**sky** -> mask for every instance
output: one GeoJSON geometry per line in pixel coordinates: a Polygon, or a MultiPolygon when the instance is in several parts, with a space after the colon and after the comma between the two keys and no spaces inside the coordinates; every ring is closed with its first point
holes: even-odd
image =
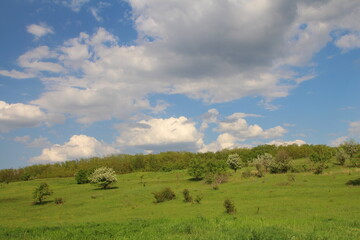
{"type": "Polygon", "coordinates": [[[348,0],[190,0],[112,0],[1,0],[0,8],[0,168],[16,168],[34,164],[49,163],[121,153],[131,154],[170,151],[212,152],[228,148],[256,146],[260,144],[324,144],[336,146],[351,138],[360,141],[360,1],[348,0]]]}

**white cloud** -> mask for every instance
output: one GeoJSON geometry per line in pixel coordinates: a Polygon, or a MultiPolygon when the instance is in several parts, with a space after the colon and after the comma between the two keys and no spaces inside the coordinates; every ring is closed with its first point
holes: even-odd
{"type": "Polygon", "coordinates": [[[30,159],[31,162],[61,162],[69,160],[72,160],[97,156],[102,156],[114,154],[120,151],[111,146],[92,137],[84,135],[73,135],[70,140],[62,145],[56,144],[49,148],[42,149],[42,154],[36,157],[30,159]]]}
{"type": "Polygon", "coordinates": [[[0,132],[7,132],[14,129],[28,127],[34,127],[38,126],[42,123],[50,124],[55,123],[63,122],[63,118],[61,116],[57,116],[53,114],[48,114],[44,112],[37,106],[19,103],[9,104],[3,101],[0,101],[0,132]]]}
{"type": "Polygon", "coordinates": [[[49,140],[45,137],[41,137],[33,139],[30,136],[26,135],[24,136],[19,136],[14,138],[14,141],[19,142],[26,144],[27,147],[38,148],[43,148],[51,146],[51,144],[49,140]]]}
{"type": "Polygon", "coordinates": [[[195,123],[189,120],[185,117],[176,118],[172,117],[167,119],[155,118],[140,121],[135,125],[126,126],[121,133],[117,141],[120,146],[131,147],[135,147],[142,150],[163,151],[172,150],[177,151],[181,151],[185,150],[190,151],[196,151],[203,145],[202,134],[195,128],[195,123]]]}
{"type": "Polygon", "coordinates": [[[357,48],[360,48],[360,32],[355,32],[357,33],[352,33],[345,35],[338,39],[335,43],[338,47],[346,51],[349,50],[357,48]]]}
{"type": "Polygon", "coordinates": [[[34,35],[36,40],[48,34],[53,34],[54,32],[52,28],[43,23],[39,23],[41,24],[32,24],[27,26],[27,31],[32,34],[34,35]]]}
{"type": "Polygon", "coordinates": [[[63,0],[65,1],[61,1],[64,6],[71,8],[71,10],[75,12],[79,12],[83,6],[84,5],[89,2],[91,1],[89,0],[63,0]]]}
{"type": "Polygon", "coordinates": [[[276,140],[271,141],[267,143],[268,145],[285,146],[291,145],[295,144],[300,146],[308,143],[305,142],[305,141],[297,139],[298,140],[290,141],[285,141],[280,139],[276,139],[276,140]]]}
{"type": "Polygon", "coordinates": [[[336,147],[340,145],[350,137],[346,136],[341,136],[343,137],[339,137],[335,139],[330,142],[330,146],[336,147]]]}
{"type": "Polygon", "coordinates": [[[0,75],[6,76],[12,78],[19,79],[23,79],[32,78],[36,77],[36,74],[28,72],[22,72],[14,70],[9,71],[5,70],[0,70],[0,75]]]}
{"type": "MultiPolygon", "coordinates": [[[[261,104],[267,109],[274,110],[278,108],[271,100],[288,96],[289,92],[303,82],[315,76],[316,72],[310,67],[313,56],[333,40],[330,33],[339,30],[343,31],[358,32],[360,19],[360,2],[351,0],[320,0],[316,1],[302,0],[295,1],[279,0],[269,2],[262,0],[244,1],[190,0],[176,1],[158,0],[150,1],[128,0],[132,8],[134,22],[139,38],[134,46],[121,46],[116,36],[99,27],[95,34],[80,33],[78,37],[67,41],[63,45],[50,49],[46,46],[41,46],[26,53],[18,58],[19,65],[28,72],[41,73],[40,78],[47,88],[40,98],[31,102],[51,112],[57,112],[74,117],[80,122],[87,123],[111,118],[126,119],[136,112],[146,111],[157,108],[149,105],[149,97],[158,94],[181,94],[210,103],[224,102],[249,96],[262,98],[261,104]],[[299,74],[292,67],[304,67],[299,74]],[[67,99],[61,99],[61,95],[66,95],[67,99]]],[[[75,11],[79,11],[88,0],[76,0],[63,2],[75,11]]],[[[263,131],[256,125],[251,125],[253,133],[263,131]]],[[[277,127],[274,132],[283,130],[277,127]]],[[[2,73],[10,75],[10,71],[2,73]]]]}
{"type": "Polygon", "coordinates": [[[101,22],[103,20],[101,16],[99,14],[99,9],[92,7],[93,8],[89,8],[90,13],[91,13],[96,20],[96,21],[101,22]]]}
{"type": "Polygon", "coordinates": [[[348,131],[350,136],[352,136],[359,137],[360,135],[360,121],[356,121],[354,122],[350,122],[348,131]]]}

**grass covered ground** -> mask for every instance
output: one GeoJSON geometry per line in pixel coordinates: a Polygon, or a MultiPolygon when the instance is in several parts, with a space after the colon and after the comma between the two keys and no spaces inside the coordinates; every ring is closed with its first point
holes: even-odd
{"type": "Polygon", "coordinates": [[[78,185],[73,178],[54,178],[2,184],[0,188],[0,239],[7,239],[360,239],[360,187],[344,185],[348,180],[360,177],[359,169],[332,167],[319,176],[309,173],[292,173],[294,181],[286,174],[268,174],[263,178],[251,177],[245,179],[241,177],[241,171],[232,174],[228,182],[220,185],[218,190],[214,190],[211,185],[189,180],[189,176],[186,171],[147,173],[136,173],[120,175],[113,189],[101,190],[91,184],[78,185]],[[41,182],[47,182],[54,193],[44,205],[32,205],[32,192],[41,182]],[[154,205],[152,192],[161,190],[168,186],[178,195],[175,200],[154,205]],[[197,194],[203,196],[201,204],[184,203],[182,193],[186,187],[194,198],[197,194]],[[227,198],[233,200],[238,212],[232,216],[224,213],[223,201],[227,198]],[[62,205],[57,205],[52,201],[57,197],[62,197],[66,202],[62,205]]]}

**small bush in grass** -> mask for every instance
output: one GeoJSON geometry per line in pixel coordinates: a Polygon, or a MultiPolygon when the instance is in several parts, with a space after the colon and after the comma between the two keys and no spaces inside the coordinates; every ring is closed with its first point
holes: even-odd
{"type": "Polygon", "coordinates": [[[60,204],[64,204],[64,199],[60,197],[61,198],[55,198],[55,201],[54,199],[55,204],[59,205],[60,204]]]}
{"type": "Polygon", "coordinates": [[[33,199],[35,200],[35,204],[42,204],[46,197],[52,195],[53,193],[53,191],[49,189],[49,187],[47,183],[42,183],[34,190],[33,195],[33,199]]]}
{"type": "Polygon", "coordinates": [[[166,201],[172,200],[176,198],[176,197],[175,193],[170,189],[172,188],[165,188],[165,189],[159,192],[155,192],[151,193],[153,194],[155,199],[155,203],[160,203],[166,201]]]}
{"type": "Polygon", "coordinates": [[[347,185],[359,186],[360,184],[360,178],[358,178],[356,179],[347,181],[346,184],[347,185]]]}
{"type": "Polygon", "coordinates": [[[202,199],[203,199],[203,196],[201,195],[197,195],[194,201],[195,201],[196,204],[200,204],[202,199]]]}
{"type": "Polygon", "coordinates": [[[233,202],[229,199],[225,199],[225,200],[223,204],[225,208],[225,212],[229,214],[232,214],[236,213],[236,208],[233,202]]]}
{"type": "Polygon", "coordinates": [[[325,164],[323,163],[317,163],[316,165],[315,163],[314,170],[314,174],[322,174],[325,168],[325,164]]]}
{"type": "Polygon", "coordinates": [[[193,202],[192,195],[191,197],[190,193],[188,189],[185,189],[183,190],[184,202],[193,202]]]}

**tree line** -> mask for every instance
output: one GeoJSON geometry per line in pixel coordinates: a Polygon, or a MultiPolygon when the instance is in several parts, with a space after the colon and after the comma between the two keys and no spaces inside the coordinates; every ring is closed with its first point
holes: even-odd
{"type": "Polygon", "coordinates": [[[216,152],[197,153],[187,152],[164,152],[156,154],[138,154],[134,155],[126,154],[122,154],[69,161],[59,163],[39,164],[29,166],[16,169],[6,169],[0,170],[0,182],[8,183],[14,181],[24,181],[39,178],[66,177],[72,177],[81,170],[85,170],[96,169],[102,167],[108,167],[113,169],[118,174],[123,174],[140,171],[147,172],[151,172],[168,171],[186,169],[192,164],[194,159],[204,162],[212,162],[227,161],[230,154],[237,154],[241,159],[245,165],[253,162],[259,155],[269,154],[276,157],[280,153],[286,153],[291,159],[323,157],[335,156],[337,152],[341,149],[350,157],[358,161],[359,155],[360,145],[353,140],[349,140],[338,148],[321,145],[291,145],[285,146],[265,145],[261,145],[251,148],[245,148],[227,149],[216,152]]]}

